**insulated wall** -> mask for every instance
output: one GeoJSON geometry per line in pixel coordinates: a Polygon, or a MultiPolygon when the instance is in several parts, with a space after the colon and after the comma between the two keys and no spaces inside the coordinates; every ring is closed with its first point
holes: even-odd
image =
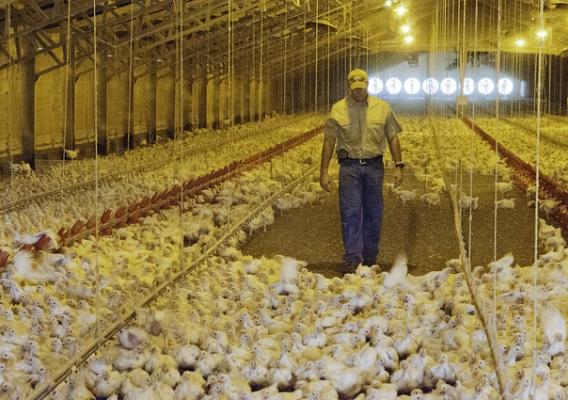
{"type": "Polygon", "coordinates": [[[156,88],[156,129],[158,134],[167,136],[173,134],[175,121],[174,122],[175,108],[175,98],[174,75],[171,68],[164,68],[158,72],[156,88]]]}
{"type": "Polygon", "coordinates": [[[80,75],[75,84],[75,145],[79,145],[93,142],[95,137],[94,133],[95,111],[95,96],[94,73],[85,73],[80,75]]]}
{"type": "Polygon", "coordinates": [[[19,155],[22,151],[21,122],[22,115],[20,111],[20,106],[22,99],[21,84],[22,86],[21,69],[19,66],[14,66],[0,71],[0,96],[3,100],[0,104],[0,159],[7,158],[11,156],[19,155]]]}
{"type": "Polygon", "coordinates": [[[125,72],[111,77],[108,82],[107,101],[107,138],[117,143],[128,130],[128,96],[129,92],[128,87],[128,73],[125,72]]]}
{"type": "MultiPolygon", "coordinates": [[[[65,108],[65,68],[57,68],[40,76],[35,83],[35,147],[34,152],[50,151],[54,151],[61,148],[63,141],[63,131],[64,121],[63,116],[65,108]]],[[[52,60],[46,55],[41,55],[36,58],[36,69],[43,68],[52,64],[52,60]]],[[[86,118],[83,117],[83,132],[83,136],[86,136],[86,118]]],[[[89,84],[86,78],[82,83],[86,90],[89,84]]]]}
{"type": "Polygon", "coordinates": [[[146,72],[146,67],[140,67],[135,70],[136,75],[140,74],[141,76],[134,82],[132,120],[133,118],[133,135],[136,137],[141,137],[148,134],[149,117],[148,109],[150,105],[149,102],[149,84],[150,77],[148,74],[141,75],[146,72]]]}

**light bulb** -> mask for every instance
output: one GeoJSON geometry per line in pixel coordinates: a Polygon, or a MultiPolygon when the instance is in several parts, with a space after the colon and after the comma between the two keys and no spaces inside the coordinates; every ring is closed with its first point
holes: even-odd
{"type": "Polygon", "coordinates": [[[401,26],[401,29],[400,27],[402,33],[409,33],[410,31],[410,26],[407,24],[405,24],[401,26]]]}
{"type": "Polygon", "coordinates": [[[404,5],[399,5],[395,10],[396,14],[400,16],[402,16],[406,14],[408,10],[404,5]]]}
{"type": "Polygon", "coordinates": [[[516,40],[516,44],[518,47],[522,47],[526,45],[526,41],[523,39],[521,38],[516,40]]]}
{"type": "Polygon", "coordinates": [[[414,41],[414,37],[410,35],[404,37],[404,41],[406,44],[410,44],[414,41]]]}

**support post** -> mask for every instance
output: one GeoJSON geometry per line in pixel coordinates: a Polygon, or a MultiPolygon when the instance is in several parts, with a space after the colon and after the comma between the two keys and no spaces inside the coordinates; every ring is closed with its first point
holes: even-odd
{"type": "Polygon", "coordinates": [[[265,86],[266,86],[264,81],[259,79],[258,84],[257,91],[258,89],[257,108],[258,120],[261,121],[264,119],[265,105],[264,103],[265,99],[264,90],[265,86]]]}
{"type": "Polygon", "coordinates": [[[146,138],[148,143],[155,143],[157,136],[157,109],[156,105],[157,91],[157,73],[156,62],[152,61],[149,66],[150,71],[148,77],[148,108],[148,117],[147,136],[146,138]]]}
{"type": "Polygon", "coordinates": [[[193,115],[194,127],[203,128],[207,126],[207,82],[206,75],[205,71],[200,71],[193,84],[192,97],[192,111],[193,115]]]}
{"type": "Polygon", "coordinates": [[[127,80],[126,84],[127,88],[127,93],[129,101],[129,108],[130,112],[125,113],[125,120],[127,128],[126,134],[124,138],[124,146],[125,152],[135,147],[134,132],[135,134],[134,121],[134,107],[135,101],[134,97],[135,93],[134,89],[135,87],[136,79],[133,75],[132,78],[127,80]]]}
{"type": "Polygon", "coordinates": [[[64,131],[65,139],[64,148],[75,149],[75,84],[76,80],[75,75],[75,47],[74,40],[71,40],[69,47],[69,63],[67,67],[67,73],[66,78],[67,82],[66,95],[66,109],[65,132],[64,131]]]}
{"type": "MultiPolygon", "coordinates": [[[[30,164],[30,166],[35,170],[35,84],[37,76],[35,72],[35,57],[33,57],[22,64],[21,70],[22,76],[22,99],[20,107],[22,118],[21,129],[22,151],[22,156],[24,161],[30,164]]],[[[34,45],[29,37],[22,37],[22,49],[25,54],[29,54],[34,52],[34,45]]]]}
{"type": "Polygon", "coordinates": [[[258,92],[257,87],[257,82],[253,77],[250,81],[250,90],[249,88],[250,95],[249,99],[250,103],[249,110],[249,118],[252,122],[257,120],[257,96],[258,92]]]}
{"type": "Polygon", "coordinates": [[[250,84],[251,82],[247,74],[243,74],[241,80],[241,122],[250,122],[250,84]]]}
{"type": "Polygon", "coordinates": [[[183,124],[182,129],[185,130],[191,130],[193,125],[192,112],[192,80],[190,72],[188,66],[184,66],[185,69],[184,74],[184,80],[182,89],[183,91],[183,111],[182,109],[183,116],[182,120],[183,124]]]}
{"type": "MultiPolygon", "coordinates": [[[[232,91],[232,116],[233,120],[232,123],[235,124],[241,123],[242,117],[242,108],[241,104],[242,98],[242,81],[240,76],[235,74],[233,78],[233,84],[234,86],[232,91]]],[[[231,102],[231,98],[229,98],[230,103],[231,102]]]]}
{"type": "Polygon", "coordinates": [[[104,155],[108,154],[107,125],[107,94],[108,90],[107,72],[106,67],[104,67],[106,59],[107,51],[104,49],[100,51],[101,66],[98,68],[97,87],[94,89],[97,90],[97,115],[94,117],[97,118],[97,133],[96,131],[97,148],[98,154],[104,155]]]}
{"type": "Polygon", "coordinates": [[[229,93],[229,82],[227,77],[224,77],[219,84],[219,124],[223,127],[230,126],[231,121],[229,121],[230,110],[229,108],[230,104],[229,93]]]}
{"type": "Polygon", "coordinates": [[[217,129],[219,124],[219,82],[218,78],[213,78],[208,81],[207,86],[207,124],[208,128],[213,129],[217,129]]]}
{"type": "Polygon", "coordinates": [[[166,134],[169,139],[175,139],[177,134],[178,125],[177,121],[181,118],[178,114],[178,110],[180,110],[178,100],[176,96],[176,93],[178,86],[177,82],[180,75],[178,68],[178,64],[174,62],[170,63],[171,67],[168,69],[170,70],[169,77],[172,83],[172,90],[170,94],[170,101],[171,107],[167,108],[167,119],[166,134]]]}

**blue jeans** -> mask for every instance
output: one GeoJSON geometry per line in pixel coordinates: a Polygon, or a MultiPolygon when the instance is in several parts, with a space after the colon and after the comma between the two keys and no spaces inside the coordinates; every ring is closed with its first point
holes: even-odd
{"type": "Polygon", "coordinates": [[[345,251],[343,261],[346,266],[354,266],[359,264],[372,265],[376,263],[378,252],[383,213],[383,194],[382,190],[384,174],[384,165],[382,157],[366,161],[366,165],[351,159],[340,160],[339,191],[339,197],[343,242],[345,251]]]}

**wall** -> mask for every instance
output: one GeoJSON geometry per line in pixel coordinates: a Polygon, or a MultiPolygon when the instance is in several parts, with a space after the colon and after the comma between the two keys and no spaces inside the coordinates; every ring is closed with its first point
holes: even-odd
{"type": "Polygon", "coordinates": [[[21,84],[21,68],[18,66],[14,66],[0,71],[0,98],[4,100],[0,102],[0,159],[7,158],[11,156],[18,156],[22,152],[21,135],[21,116],[19,105],[22,101],[21,84]]]}
{"type": "Polygon", "coordinates": [[[134,76],[141,75],[134,83],[133,98],[133,108],[132,112],[133,126],[133,135],[138,138],[148,135],[148,129],[149,117],[147,111],[149,107],[149,82],[150,78],[148,74],[146,74],[146,66],[140,66],[135,69],[134,76]]]}
{"type": "Polygon", "coordinates": [[[156,125],[157,133],[161,135],[169,135],[173,134],[175,121],[174,118],[175,113],[174,94],[175,94],[174,77],[172,70],[169,68],[164,68],[158,71],[158,74],[156,90],[156,125]]]}
{"type": "MultiPolygon", "coordinates": [[[[64,101],[65,81],[65,68],[58,68],[40,76],[36,81],[35,86],[35,153],[45,151],[55,151],[61,148],[63,141],[63,127],[64,123],[63,118],[65,107],[64,101]]],[[[36,69],[43,68],[53,64],[52,59],[46,55],[41,55],[36,58],[36,69]]],[[[61,52],[57,54],[61,57],[61,52]]]]}
{"type": "Polygon", "coordinates": [[[107,137],[111,142],[116,143],[120,141],[123,135],[127,132],[128,126],[128,85],[129,77],[127,72],[122,73],[117,75],[111,76],[108,82],[107,93],[107,137]]]}
{"type": "MultiPolygon", "coordinates": [[[[22,66],[17,65],[9,69],[0,70],[0,94],[5,101],[0,102],[0,166],[5,172],[6,162],[12,152],[16,159],[57,159],[61,157],[64,138],[64,130],[67,68],[60,67],[40,75],[37,80],[27,79],[29,90],[25,92],[33,95],[34,113],[31,119],[33,128],[30,135],[22,136],[23,127],[24,77],[22,66]],[[24,154],[24,143],[34,146],[24,154]]],[[[106,86],[99,93],[104,96],[98,106],[103,107],[106,99],[106,114],[98,120],[106,134],[110,152],[120,151],[125,145],[129,124],[132,132],[131,147],[146,138],[154,122],[158,131],[173,132],[175,125],[176,102],[181,101],[179,81],[175,83],[174,75],[169,67],[158,69],[155,86],[155,119],[151,117],[152,77],[148,66],[139,66],[132,71],[133,89],[129,100],[129,72],[121,71],[117,76],[112,69],[107,71],[107,80],[98,83],[106,86]],[[129,109],[131,114],[129,123],[129,109]]],[[[273,82],[254,79],[245,71],[239,72],[231,81],[212,76],[209,80],[199,79],[201,75],[192,71],[186,72],[183,99],[183,118],[179,118],[178,122],[194,128],[205,126],[217,127],[228,123],[232,113],[233,122],[249,121],[275,109],[279,104],[270,93],[274,90],[273,82]]],[[[67,111],[73,116],[74,144],[68,139],[65,146],[70,149],[74,145],[83,149],[81,156],[90,156],[94,151],[95,93],[93,64],[89,61],[84,61],[69,82],[75,102],[67,111]]],[[[47,55],[39,55],[26,71],[33,78],[34,69],[40,72],[53,65],[53,60],[47,55]]]]}
{"type": "MultiPolygon", "coordinates": [[[[75,145],[79,146],[83,144],[92,143],[95,137],[94,133],[95,111],[95,97],[94,72],[88,72],[79,76],[75,83],[75,145]]],[[[60,70],[64,70],[62,67],[60,70]]]]}

